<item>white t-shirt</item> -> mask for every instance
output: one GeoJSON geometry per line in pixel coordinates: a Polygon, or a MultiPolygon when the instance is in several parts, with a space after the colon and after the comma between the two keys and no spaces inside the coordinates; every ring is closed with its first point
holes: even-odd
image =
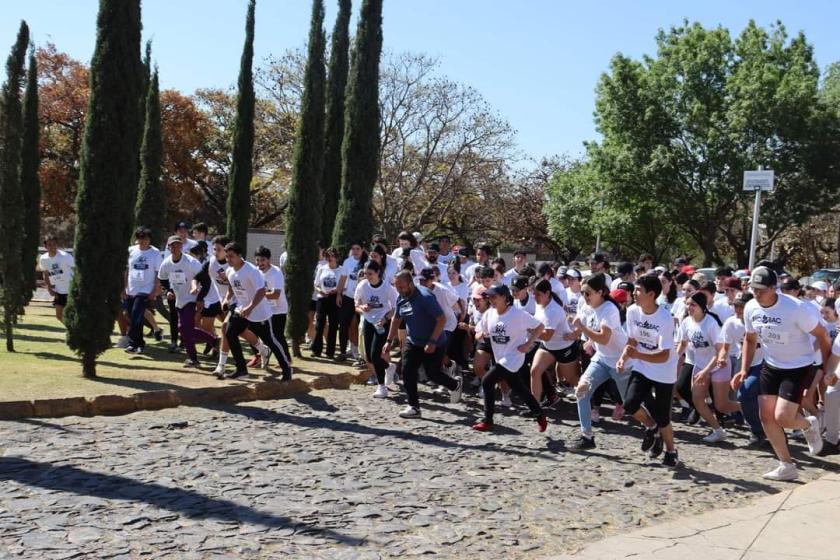
{"type": "Polygon", "coordinates": [[[273,315],[288,313],[288,304],[285,292],[285,279],[282,271],[278,266],[270,265],[266,271],[261,271],[266,287],[266,291],[273,290],[279,292],[280,296],[276,299],[267,299],[272,310],[273,315]]]}
{"type": "MultiPolygon", "coordinates": [[[[208,273],[212,281],[211,293],[215,290],[217,301],[219,301],[226,297],[227,293],[229,287],[227,281],[226,271],[229,267],[227,261],[219,262],[215,257],[211,257],[208,266],[208,273]]],[[[213,296],[209,294],[205,299],[205,306],[213,303],[213,296]]]]}
{"type": "Polygon", "coordinates": [[[139,249],[139,245],[135,245],[129,248],[128,267],[127,275],[128,277],[126,294],[129,296],[135,296],[139,294],[144,294],[149,295],[154,291],[156,278],[161,264],[161,253],[156,247],[150,246],[144,251],[139,249]]]}
{"type": "Polygon", "coordinates": [[[726,322],[729,318],[735,315],[732,305],[728,303],[728,300],[724,298],[723,300],[715,300],[710,310],[717,315],[722,323],[726,322]]]}
{"type": "MultiPolygon", "coordinates": [[[[719,341],[730,345],[730,356],[740,357],[742,354],[742,347],[746,331],[743,322],[735,316],[728,318],[723,325],[720,336],[719,341]]],[[[759,342],[756,347],[755,353],[750,368],[760,364],[764,358],[762,349],[759,342]]]]}
{"type": "Polygon", "coordinates": [[[347,273],[342,265],[335,268],[330,268],[327,264],[318,268],[316,272],[315,285],[319,290],[325,293],[330,294],[337,292],[339,283],[342,276],[347,276],[347,273]]]}
{"type": "Polygon", "coordinates": [[[716,357],[717,353],[715,345],[719,342],[721,328],[713,317],[706,314],[699,323],[690,316],[684,318],[679,327],[679,340],[687,342],[686,363],[691,363],[699,369],[705,368],[716,357]]]}
{"type": "Polygon", "coordinates": [[[462,281],[457,285],[448,284],[449,289],[456,293],[460,299],[464,302],[465,307],[469,301],[470,297],[469,289],[466,283],[462,281]]]}
{"type": "MultiPolygon", "coordinates": [[[[423,250],[419,248],[414,248],[410,250],[409,258],[414,266],[414,275],[417,276],[425,265],[426,261],[425,258],[425,254],[423,250]]],[[[393,251],[391,256],[397,261],[398,268],[402,268],[404,260],[402,257],[403,249],[398,247],[393,251]]]]}
{"type": "Polygon", "coordinates": [[[529,336],[527,330],[536,328],[541,324],[536,318],[523,311],[511,306],[500,317],[495,308],[491,308],[483,314],[480,324],[477,330],[489,338],[496,362],[509,371],[516,372],[523,366],[525,359],[525,354],[519,351],[518,347],[525,343],[529,336]]]}
{"type": "Polygon", "coordinates": [[[680,321],[685,317],[686,313],[686,305],[684,297],[678,297],[673,303],[670,308],[670,312],[674,318],[680,321]]]}
{"type": "Polygon", "coordinates": [[[532,315],[535,315],[537,307],[535,298],[534,298],[533,294],[529,294],[526,302],[523,305],[523,302],[517,298],[514,298],[514,306],[527,312],[532,315]]]}
{"type": "Polygon", "coordinates": [[[350,298],[354,297],[359,275],[361,269],[359,260],[351,256],[346,258],[342,265],[347,275],[343,295],[350,298]]]}
{"type": "Polygon", "coordinates": [[[503,278],[503,284],[509,287],[511,286],[513,279],[519,276],[519,272],[515,268],[511,268],[504,273],[503,278]]]}
{"type": "Polygon", "coordinates": [[[568,305],[568,297],[566,291],[566,287],[555,277],[551,277],[549,281],[551,285],[552,290],[560,299],[562,303],[564,308],[568,305]]]}
{"type": "Polygon", "coordinates": [[[783,294],[777,296],[777,302],[771,307],[761,307],[755,298],[746,303],[744,313],[744,325],[747,333],[757,333],[765,355],[765,362],[772,367],[780,369],[793,369],[813,364],[814,349],[808,333],[819,325],[820,317],[817,308],[812,305],[783,294]]]}
{"type": "MultiPolygon", "coordinates": [[[[265,281],[262,274],[257,267],[245,261],[238,271],[232,267],[228,268],[226,272],[228,283],[233,291],[236,299],[238,311],[250,305],[259,290],[266,287],[265,281]]],[[[246,319],[258,323],[271,319],[272,309],[267,299],[263,298],[254,308],[246,319]]]]}
{"type": "Polygon", "coordinates": [[[678,300],[673,303],[669,302],[667,297],[665,294],[661,294],[656,300],[657,305],[666,309],[671,314],[674,306],[678,300]]]}
{"type": "Polygon", "coordinates": [[[457,316],[454,308],[460,299],[456,293],[443,284],[436,282],[433,284],[434,289],[429,291],[435,296],[437,301],[444,313],[446,319],[444,331],[453,332],[457,326],[457,316]]]}
{"type": "Polygon", "coordinates": [[[571,332],[563,307],[552,299],[547,306],[536,306],[535,318],[544,325],[545,329],[550,329],[554,330],[553,336],[550,340],[541,342],[547,350],[562,350],[574,344],[574,340],[565,340],[564,335],[571,332]]]}
{"type": "Polygon", "coordinates": [[[281,270],[281,271],[285,273],[285,268],[288,258],[288,253],[289,252],[285,251],[280,255],[279,260],[279,266],[281,270]]]}
{"type": "MultiPolygon", "coordinates": [[[[831,354],[836,356],[840,356],[840,337],[836,337],[832,344],[831,350],[831,354]]],[[[840,391],[840,382],[838,382],[833,386],[828,386],[826,390],[827,393],[831,393],[835,392],[840,391]]],[[[838,373],[837,370],[833,373],[838,373]]],[[[831,373],[830,371],[825,373],[831,373]]],[[[840,370],[839,366],[838,370],[840,370]]]]}
{"type": "Polygon", "coordinates": [[[197,299],[197,294],[191,294],[192,285],[192,281],[201,270],[202,266],[198,260],[186,254],[182,254],[180,259],[175,263],[172,259],[172,254],[165,258],[159,269],[158,276],[160,280],[169,280],[170,288],[176,295],[175,303],[176,307],[180,309],[190,303],[194,303],[197,299]]]}
{"type": "Polygon", "coordinates": [[[566,288],[566,297],[567,303],[565,309],[567,316],[571,317],[575,317],[577,314],[578,306],[582,296],[581,292],[575,292],[570,289],[572,288],[566,288]]]}
{"type": "Polygon", "coordinates": [[[370,310],[362,314],[365,321],[375,325],[394,309],[398,294],[393,286],[381,280],[379,286],[375,287],[371,286],[368,280],[364,279],[358,283],[354,297],[355,305],[359,307],[364,305],[368,305],[370,310]]]}
{"type": "Polygon", "coordinates": [[[670,350],[668,359],[662,363],[656,363],[640,360],[633,360],[633,369],[653,381],[672,384],[676,382],[677,374],[676,368],[677,358],[674,348],[674,322],[672,317],[664,308],[657,306],[657,310],[652,315],[645,314],[637,304],[633,304],[627,310],[625,327],[628,337],[637,340],[636,350],[643,354],[655,354],[662,350],[670,350]]]}
{"type": "Polygon", "coordinates": [[[612,302],[606,301],[594,309],[588,306],[578,307],[583,313],[581,320],[589,330],[601,331],[602,324],[609,328],[611,332],[610,338],[606,345],[592,341],[595,351],[592,360],[603,363],[614,368],[627,342],[627,334],[622,327],[619,309],[612,302]]]}
{"type": "Polygon", "coordinates": [[[57,250],[56,255],[52,257],[45,253],[39,257],[39,268],[48,274],[50,283],[57,294],[68,295],[71,282],[74,273],[75,263],[73,255],[67,252],[61,250],[57,250]]]}

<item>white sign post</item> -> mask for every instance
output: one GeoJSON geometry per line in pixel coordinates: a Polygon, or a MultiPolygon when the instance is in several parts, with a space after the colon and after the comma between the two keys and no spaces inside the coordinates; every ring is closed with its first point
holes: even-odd
{"type": "Polygon", "coordinates": [[[774,187],[774,170],[765,170],[760,166],[758,171],[744,171],[743,191],[755,191],[754,211],[750,243],[749,266],[750,271],[754,269],[758,231],[761,197],[761,191],[772,192],[774,187]]]}

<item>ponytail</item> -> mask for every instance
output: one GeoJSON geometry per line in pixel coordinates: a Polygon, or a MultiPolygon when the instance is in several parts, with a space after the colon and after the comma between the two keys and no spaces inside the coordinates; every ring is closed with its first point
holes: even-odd
{"type": "Polygon", "coordinates": [[[623,309],[612,297],[606,282],[606,278],[604,274],[599,272],[585,278],[582,283],[591,289],[600,293],[605,302],[609,302],[613,304],[620,313],[623,309]]]}
{"type": "Polygon", "coordinates": [[[556,293],[554,293],[551,284],[549,280],[543,279],[538,279],[533,285],[534,290],[539,292],[544,293],[550,294],[551,299],[557,304],[562,306],[562,301],[556,293]]]}

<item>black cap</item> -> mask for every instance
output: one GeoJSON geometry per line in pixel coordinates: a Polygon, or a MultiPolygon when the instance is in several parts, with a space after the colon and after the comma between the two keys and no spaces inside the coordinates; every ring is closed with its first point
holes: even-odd
{"type": "Polygon", "coordinates": [[[529,284],[529,278],[526,276],[520,276],[516,276],[512,281],[511,284],[515,289],[520,290],[527,288],[529,284]]]}
{"type": "Polygon", "coordinates": [[[182,228],[187,229],[189,229],[189,226],[187,222],[183,221],[178,221],[175,225],[174,229],[177,230],[182,228]]]}
{"type": "Polygon", "coordinates": [[[420,272],[420,277],[427,280],[433,280],[435,277],[435,273],[433,268],[429,267],[424,267],[420,272]]]}
{"type": "Polygon", "coordinates": [[[466,247],[460,247],[458,251],[458,255],[461,257],[469,257],[470,255],[470,250],[466,247]]]}
{"type": "Polygon", "coordinates": [[[630,274],[634,272],[634,267],[632,263],[628,262],[622,262],[616,267],[617,274],[621,275],[630,274]]]}
{"type": "Polygon", "coordinates": [[[601,253],[594,253],[590,259],[592,261],[599,263],[606,263],[609,261],[608,260],[605,254],[601,253]]]}
{"type": "Polygon", "coordinates": [[[428,249],[426,250],[437,252],[439,253],[440,252],[440,248],[438,243],[431,243],[428,247],[428,249]]]}
{"type": "Polygon", "coordinates": [[[801,289],[801,285],[800,285],[799,281],[793,278],[787,278],[781,285],[781,289],[788,291],[797,290],[797,291],[801,289]]]}
{"type": "Polygon", "coordinates": [[[674,262],[678,265],[687,265],[689,261],[685,258],[683,257],[679,257],[681,258],[677,258],[674,262]]]}
{"type": "Polygon", "coordinates": [[[495,295],[502,296],[507,298],[511,297],[511,293],[508,287],[504,285],[496,285],[498,286],[493,286],[486,291],[486,297],[490,297],[495,295]]]}
{"type": "Polygon", "coordinates": [[[752,293],[744,291],[740,293],[734,298],[733,305],[738,306],[743,306],[754,297],[752,293]]]}
{"type": "Polygon", "coordinates": [[[773,270],[765,266],[760,266],[754,269],[750,277],[750,287],[759,289],[766,288],[775,288],[777,283],[777,275],[773,270]]]}
{"type": "Polygon", "coordinates": [[[629,293],[633,293],[634,289],[634,284],[630,282],[623,281],[618,284],[617,288],[620,289],[627,291],[629,293]]]}

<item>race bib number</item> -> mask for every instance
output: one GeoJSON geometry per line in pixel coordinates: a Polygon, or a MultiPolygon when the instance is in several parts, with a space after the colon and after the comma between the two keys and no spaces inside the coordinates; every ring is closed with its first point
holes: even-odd
{"type": "Polygon", "coordinates": [[[146,274],[146,270],[142,269],[136,269],[136,268],[131,270],[130,277],[134,280],[140,282],[144,281],[146,274]]]}
{"type": "Polygon", "coordinates": [[[757,329],[759,338],[763,344],[767,344],[786,345],[789,340],[788,333],[779,331],[768,325],[763,325],[757,329]]]}
{"type": "Polygon", "coordinates": [[[234,288],[234,293],[238,304],[243,305],[249,301],[248,294],[246,290],[239,288],[234,288]]]}
{"type": "Polygon", "coordinates": [[[323,283],[325,288],[327,288],[331,289],[336,287],[337,285],[336,280],[334,276],[329,276],[324,278],[323,283]]]}
{"type": "Polygon", "coordinates": [[[186,285],[186,273],[182,271],[176,271],[171,274],[171,282],[176,285],[186,285]]]}

